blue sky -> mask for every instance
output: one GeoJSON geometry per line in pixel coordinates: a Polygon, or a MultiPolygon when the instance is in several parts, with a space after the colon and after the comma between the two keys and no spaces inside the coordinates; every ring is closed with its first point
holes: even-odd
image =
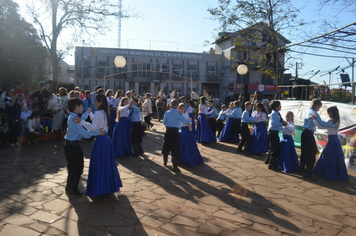
{"type": "MultiPolygon", "coordinates": [[[[178,1],[166,0],[123,0],[124,9],[128,7],[142,14],[141,18],[122,19],[121,38],[121,48],[130,48],[160,50],[172,50],[200,52],[208,50],[215,45],[206,45],[206,41],[213,42],[216,35],[217,35],[219,26],[218,22],[211,20],[207,8],[218,6],[218,0],[182,0],[178,1]]],[[[297,70],[300,76],[306,74],[304,78],[308,78],[313,75],[312,70],[326,72],[333,69],[338,66],[345,67],[349,63],[344,59],[329,59],[318,57],[304,55],[302,60],[297,61],[303,64],[302,69],[297,70]]],[[[333,7],[323,8],[321,12],[316,0],[309,1],[303,0],[292,0],[292,3],[297,7],[303,8],[298,15],[299,18],[308,21],[318,21],[331,16],[333,7]]],[[[97,37],[96,43],[89,46],[104,47],[117,47],[117,20],[109,18],[107,23],[111,25],[111,31],[104,35],[97,37]]],[[[353,22],[354,16],[348,13],[343,13],[338,22],[336,27],[341,27],[353,22]]],[[[291,35],[286,32],[284,36],[294,43],[300,42],[305,36],[303,32],[292,32],[296,35],[291,35]]],[[[306,30],[313,36],[319,35],[317,32],[319,25],[316,23],[307,26],[306,30]]],[[[311,79],[315,82],[322,83],[324,79],[328,84],[329,76],[327,75],[320,77],[321,73],[311,79]]],[[[66,56],[65,61],[70,64],[74,64],[74,50],[71,56],[66,56]]],[[[292,64],[287,71],[295,75],[295,63],[292,64]]],[[[332,73],[331,83],[336,83],[338,76],[332,73]]],[[[62,33],[63,40],[68,40],[67,34],[62,33]]],[[[15,0],[20,3],[26,0],[15,0]]],[[[347,72],[351,75],[351,68],[347,72]]]]}

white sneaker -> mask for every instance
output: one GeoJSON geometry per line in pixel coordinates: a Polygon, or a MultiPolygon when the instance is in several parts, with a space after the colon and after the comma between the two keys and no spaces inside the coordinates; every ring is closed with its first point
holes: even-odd
{"type": "Polygon", "coordinates": [[[14,143],[12,143],[11,142],[10,147],[15,147],[14,143]]]}
{"type": "Polygon", "coordinates": [[[21,146],[21,144],[17,142],[15,145],[17,146],[21,146]]]}

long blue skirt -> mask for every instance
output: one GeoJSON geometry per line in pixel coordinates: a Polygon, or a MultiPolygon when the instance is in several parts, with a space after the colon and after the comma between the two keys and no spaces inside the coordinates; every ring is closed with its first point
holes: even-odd
{"type": "Polygon", "coordinates": [[[196,133],[195,122],[195,118],[193,113],[189,113],[189,118],[190,116],[192,123],[191,121],[192,130],[191,131],[196,138],[196,133]]]}
{"type": "Polygon", "coordinates": [[[319,175],[325,178],[325,180],[334,181],[334,180],[341,181],[348,181],[349,179],[344,159],[344,156],[340,142],[337,135],[328,135],[328,141],[326,146],[322,152],[313,170],[313,174],[319,175]]]}
{"type": "Polygon", "coordinates": [[[220,142],[231,142],[231,143],[236,141],[239,142],[239,139],[238,134],[235,138],[233,135],[233,131],[235,119],[231,117],[229,118],[228,118],[223,129],[218,138],[220,142]]]}
{"type": "Polygon", "coordinates": [[[212,131],[211,130],[206,118],[204,114],[199,114],[197,120],[197,135],[196,139],[198,143],[208,143],[208,144],[216,142],[216,138],[212,131]]]}
{"type": "Polygon", "coordinates": [[[298,171],[299,167],[299,163],[297,154],[295,148],[294,141],[291,135],[283,135],[283,139],[280,142],[280,151],[278,156],[276,160],[277,165],[281,168],[286,172],[289,173],[289,172],[298,171]]]}
{"type": "Polygon", "coordinates": [[[180,133],[180,161],[178,161],[185,164],[185,165],[193,167],[193,166],[198,165],[204,162],[203,158],[202,157],[197,146],[196,141],[192,133],[189,129],[189,127],[182,127],[180,133]]]}
{"type": "Polygon", "coordinates": [[[251,135],[252,137],[252,141],[249,150],[252,153],[256,155],[260,154],[265,153],[269,150],[268,147],[268,143],[267,128],[265,123],[263,122],[259,122],[254,124],[254,128],[251,135]]]}
{"type": "Polygon", "coordinates": [[[127,117],[121,117],[119,121],[120,122],[117,122],[114,129],[113,134],[112,142],[114,147],[115,157],[120,158],[125,158],[123,157],[132,155],[131,135],[130,122],[127,117]]]}
{"type": "Polygon", "coordinates": [[[86,191],[86,195],[91,197],[95,197],[116,192],[122,187],[122,183],[118,171],[117,164],[116,164],[113,146],[110,137],[107,135],[103,136],[98,134],[95,139],[91,150],[89,170],[86,191]]]}
{"type": "Polygon", "coordinates": [[[114,128],[115,128],[116,122],[117,111],[114,107],[114,109],[110,110],[110,126],[108,128],[108,134],[111,138],[112,137],[114,128]]]}

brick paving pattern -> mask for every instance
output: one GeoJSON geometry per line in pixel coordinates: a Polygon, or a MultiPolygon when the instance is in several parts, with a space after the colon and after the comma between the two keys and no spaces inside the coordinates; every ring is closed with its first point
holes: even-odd
{"type": "MultiPolygon", "coordinates": [[[[288,174],[269,171],[264,163],[264,156],[242,155],[236,153],[236,144],[217,143],[210,145],[197,145],[206,163],[192,168],[182,166],[180,175],[172,172],[170,162],[168,168],[164,168],[161,152],[163,142],[164,126],[160,123],[154,122],[154,129],[145,133],[143,145],[146,154],[142,157],[129,157],[117,160],[119,172],[124,186],[118,193],[93,199],[85,197],[68,197],[64,192],[67,174],[63,145],[45,141],[35,145],[12,148],[0,149],[0,236],[34,235],[154,235],[162,236],[169,235],[189,236],[200,235],[242,236],[251,235],[356,235],[356,173],[349,170],[350,181],[346,183],[326,181],[319,177],[313,183],[303,180],[300,174],[288,174]],[[231,194],[231,190],[237,183],[248,189],[245,197],[231,194]]],[[[85,190],[92,141],[86,140],[81,142],[85,157],[85,166],[80,185],[81,191],[85,190]]]]}

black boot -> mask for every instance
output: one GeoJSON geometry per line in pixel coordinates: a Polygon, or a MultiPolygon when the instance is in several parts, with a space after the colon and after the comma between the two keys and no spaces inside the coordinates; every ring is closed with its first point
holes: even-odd
{"type": "Polygon", "coordinates": [[[309,180],[313,182],[314,182],[317,180],[313,177],[312,172],[312,171],[307,169],[303,175],[303,178],[309,180]]]}
{"type": "Polygon", "coordinates": [[[143,155],[144,153],[144,149],[143,151],[142,144],[140,143],[138,143],[139,153],[139,155],[143,155]]]}
{"type": "Polygon", "coordinates": [[[68,174],[66,190],[67,195],[80,196],[82,196],[82,193],[79,191],[78,186],[80,179],[80,175],[72,174],[68,174]]]}
{"type": "Polygon", "coordinates": [[[139,148],[137,143],[133,143],[133,151],[134,151],[132,155],[132,156],[137,157],[139,156],[139,148]]]}
{"type": "Polygon", "coordinates": [[[164,155],[163,158],[164,162],[164,166],[167,166],[168,159],[168,155],[164,155]]]}
{"type": "Polygon", "coordinates": [[[269,151],[265,159],[265,163],[266,165],[269,164],[271,155],[271,151],[269,151]]]}
{"type": "Polygon", "coordinates": [[[245,152],[249,152],[249,148],[251,143],[251,141],[246,141],[244,147],[245,145],[244,150],[245,152]]]}

